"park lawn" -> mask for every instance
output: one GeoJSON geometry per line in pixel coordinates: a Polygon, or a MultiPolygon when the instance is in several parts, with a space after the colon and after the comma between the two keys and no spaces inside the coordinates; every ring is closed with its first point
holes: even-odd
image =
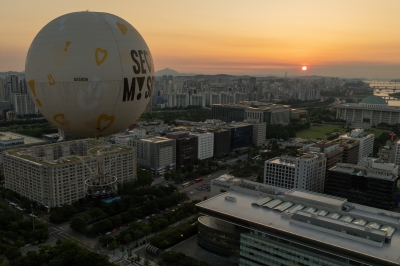
{"type": "Polygon", "coordinates": [[[378,137],[384,132],[390,132],[387,130],[378,129],[374,128],[370,128],[372,129],[368,129],[367,132],[370,134],[374,134],[376,139],[378,137]]]}
{"type": "Polygon", "coordinates": [[[330,125],[325,124],[321,125],[311,125],[309,129],[300,131],[301,132],[296,132],[296,136],[302,138],[324,138],[329,136],[325,133],[333,133],[336,129],[337,131],[335,132],[345,133],[346,129],[340,126],[336,125],[330,125]]]}
{"type": "MultiPolygon", "coordinates": [[[[342,134],[346,132],[346,128],[341,127],[343,126],[333,125],[324,124],[320,125],[311,125],[309,129],[300,131],[296,133],[296,136],[302,138],[324,138],[330,136],[326,133],[329,133],[338,132],[342,134]]],[[[382,132],[387,132],[389,131],[373,128],[366,130],[369,133],[375,134],[375,138],[380,136],[382,132]]]]}

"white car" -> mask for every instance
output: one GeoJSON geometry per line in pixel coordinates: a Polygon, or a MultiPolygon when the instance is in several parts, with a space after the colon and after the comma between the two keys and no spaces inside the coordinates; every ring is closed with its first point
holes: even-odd
{"type": "Polygon", "coordinates": [[[105,234],[108,235],[112,233],[110,231],[105,234]]]}

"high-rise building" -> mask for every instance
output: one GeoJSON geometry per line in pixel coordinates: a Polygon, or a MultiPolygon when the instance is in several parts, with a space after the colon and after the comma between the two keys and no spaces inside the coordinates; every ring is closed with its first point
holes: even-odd
{"type": "Polygon", "coordinates": [[[225,127],[225,128],[230,130],[230,134],[231,138],[230,142],[231,144],[231,150],[234,150],[242,148],[251,146],[253,142],[253,125],[246,123],[233,123],[225,127]]]}
{"type": "Polygon", "coordinates": [[[308,153],[298,157],[294,157],[286,156],[278,157],[265,161],[264,172],[264,184],[276,187],[287,188],[285,189],[299,188],[318,192],[322,192],[324,188],[326,163],[326,159],[324,153],[308,153]]]}
{"type": "Polygon", "coordinates": [[[361,128],[357,129],[355,129],[350,132],[340,136],[339,138],[344,139],[351,139],[358,140],[359,142],[359,150],[358,161],[359,161],[363,158],[370,156],[373,152],[374,136],[373,134],[368,134],[361,128]]]}
{"type": "Polygon", "coordinates": [[[253,125],[253,134],[252,141],[253,145],[258,146],[260,146],[266,142],[266,123],[260,123],[256,121],[246,120],[245,122],[253,125]]]}
{"type": "Polygon", "coordinates": [[[32,99],[29,94],[12,93],[11,97],[12,101],[11,102],[18,116],[19,115],[26,115],[38,113],[36,111],[35,105],[32,99]]]}
{"type": "Polygon", "coordinates": [[[198,146],[198,142],[197,144],[198,138],[195,136],[191,135],[190,136],[188,132],[183,132],[177,131],[175,132],[170,132],[165,135],[166,138],[175,139],[176,141],[176,166],[179,167],[189,163],[194,163],[194,162],[197,158],[198,152],[197,150],[198,146]]]}
{"type": "Polygon", "coordinates": [[[384,163],[374,158],[365,158],[358,163],[358,165],[341,163],[329,169],[325,183],[325,193],[335,196],[347,198],[353,202],[377,208],[389,210],[393,210],[395,202],[395,196],[397,192],[397,186],[399,165],[384,163]]]}
{"type": "MultiPolygon", "coordinates": [[[[88,185],[91,185],[90,180],[101,174],[108,176],[115,180],[114,187],[118,183],[129,181],[134,181],[136,178],[136,162],[135,149],[120,145],[114,145],[107,142],[86,139],[74,141],[3,151],[4,167],[5,187],[29,199],[49,208],[73,203],[85,197],[88,190],[88,185]]],[[[115,187],[110,188],[114,191],[115,187]]]]}
{"type": "Polygon", "coordinates": [[[399,265],[398,256],[400,252],[400,214],[353,203],[344,198],[299,189],[285,190],[245,180],[213,180],[211,184],[211,191],[215,188],[227,191],[195,205],[203,216],[198,219],[198,244],[205,249],[224,255],[239,265],[369,265],[379,266],[384,265],[390,266],[399,265]]]}
{"type": "Polygon", "coordinates": [[[342,161],[343,163],[356,164],[358,163],[358,158],[360,141],[353,139],[336,139],[331,142],[339,144],[339,147],[343,149],[343,154],[342,161]]]}
{"type": "Polygon", "coordinates": [[[230,130],[226,129],[220,129],[216,131],[214,131],[214,155],[217,156],[224,156],[228,154],[229,154],[231,145],[230,140],[231,142],[230,130]]]}
{"type": "Polygon", "coordinates": [[[212,132],[191,132],[190,135],[197,137],[197,158],[201,160],[213,157],[214,153],[214,133],[212,132]]]}
{"type": "Polygon", "coordinates": [[[132,139],[132,143],[136,149],[137,155],[137,162],[139,166],[151,171],[155,176],[159,176],[169,169],[175,169],[176,165],[176,140],[163,137],[154,137],[150,138],[141,138],[143,139],[136,138],[132,139]]]}
{"type": "Polygon", "coordinates": [[[334,166],[338,163],[342,163],[343,153],[343,148],[340,147],[337,143],[330,141],[319,141],[319,142],[307,145],[297,151],[304,154],[317,153],[323,153],[326,158],[324,174],[323,182],[322,183],[316,191],[320,192],[324,192],[324,187],[325,177],[327,174],[327,170],[334,166]]]}

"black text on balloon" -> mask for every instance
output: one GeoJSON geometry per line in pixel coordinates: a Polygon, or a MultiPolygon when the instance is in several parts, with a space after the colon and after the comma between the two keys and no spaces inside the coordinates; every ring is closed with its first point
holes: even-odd
{"type": "MultiPolygon", "coordinates": [[[[128,78],[124,78],[124,80],[123,101],[129,101],[140,100],[142,97],[142,91],[145,81],[146,77],[133,77],[131,80],[131,84],[129,84],[129,80],[128,78]],[[136,91],[138,93],[135,95],[136,91]],[[135,89],[138,88],[138,90],[135,89]]],[[[146,82],[147,90],[144,94],[145,98],[146,99],[151,96],[153,89],[154,81],[154,77],[152,76],[148,76],[146,82]]]]}
{"type": "Polygon", "coordinates": [[[151,61],[148,57],[150,55],[148,51],[144,50],[131,50],[131,57],[134,63],[133,68],[133,72],[136,74],[140,74],[140,73],[144,74],[148,73],[152,73],[152,65],[151,61]]]}

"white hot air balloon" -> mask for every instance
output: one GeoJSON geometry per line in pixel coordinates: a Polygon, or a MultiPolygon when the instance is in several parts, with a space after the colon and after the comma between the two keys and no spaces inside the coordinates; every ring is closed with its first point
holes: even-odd
{"type": "Polygon", "coordinates": [[[29,49],[26,61],[25,73],[31,96],[38,108],[45,118],[59,128],[73,135],[84,137],[97,137],[110,135],[126,128],[138,119],[146,107],[152,94],[154,83],[154,66],[150,51],[145,41],[135,28],[126,21],[112,14],[96,12],[77,12],[64,15],[55,19],[42,28],[33,41],[29,49]]]}

